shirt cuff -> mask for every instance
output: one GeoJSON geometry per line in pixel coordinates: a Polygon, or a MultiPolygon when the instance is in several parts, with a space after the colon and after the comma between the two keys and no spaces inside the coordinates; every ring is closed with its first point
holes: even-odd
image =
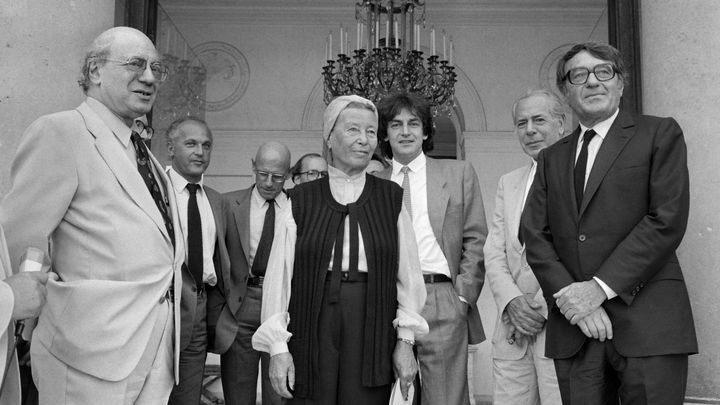
{"type": "Polygon", "coordinates": [[[287,342],[283,341],[279,342],[277,342],[273,343],[270,347],[270,353],[269,353],[271,357],[277,354],[285,353],[289,352],[289,348],[288,347],[287,342]]]}
{"type": "Polygon", "coordinates": [[[406,339],[414,341],[415,339],[415,334],[413,330],[409,328],[402,327],[398,327],[397,330],[397,338],[400,339],[406,339]]]}
{"type": "Polygon", "coordinates": [[[597,277],[593,277],[593,278],[599,285],[603,290],[606,295],[608,300],[615,298],[618,294],[614,291],[605,283],[597,277]]]}
{"type": "Polygon", "coordinates": [[[469,305],[468,301],[462,296],[458,295],[459,300],[468,305],[469,305]]]}

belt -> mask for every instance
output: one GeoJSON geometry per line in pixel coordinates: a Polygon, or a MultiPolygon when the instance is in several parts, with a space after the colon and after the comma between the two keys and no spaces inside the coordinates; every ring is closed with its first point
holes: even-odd
{"type": "MultiPolygon", "coordinates": [[[[368,278],[368,273],[366,272],[358,272],[357,274],[357,278],[355,279],[350,279],[350,274],[346,271],[342,271],[341,274],[341,282],[367,282],[368,278]]],[[[326,281],[330,281],[332,277],[332,271],[328,271],[327,278],[326,276],[326,281]]]]}
{"type": "Polygon", "coordinates": [[[206,288],[206,285],[207,284],[203,283],[197,287],[197,284],[193,290],[195,293],[196,291],[197,296],[199,296],[203,294],[205,292],[206,288]]]}
{"type": "Polygon", "coordinates": [[[453,280],[447,276],[443,274],[425,274],[427,275],[423,275],[424,281],[426,283],[432,283],[450,282],[453,280]]]}
{"type": "Polygon", "coordinates": [[[261,287],[263,286],[264,276],[252,276],[247,279],[247,285],[250,286],[257,286],[261,287]]]}

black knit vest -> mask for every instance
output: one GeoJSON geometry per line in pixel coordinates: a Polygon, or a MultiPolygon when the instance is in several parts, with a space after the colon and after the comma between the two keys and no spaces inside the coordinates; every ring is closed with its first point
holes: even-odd
{"type": "Polygon", "coordinates": [[[294,360],[296,378],[294,396],[302,398],[313,398],[321,365],[318,364],[319,352],[317,332],[320,312],[331,254],[338,232],[342,232],[346,215],[350,215],[352,222],[356,217],[363,240],[368,268],[368,279],[364,325],[362,379],[363,385],[370,387],[390,384],[393,380],[392,356],[396,337],[392,322],[396,314],[397,306],[398,239],[397,222],[402,204],[402,189],[394,183],[367,174],[364,189],[356,202],[346,205],[340,204],[332,197],[328,177],[296,186],[292,196],[292,211],[297,227],[297,238],[289,309],[290,319],[289,330],[293,335],[288,345],[294,360]]]}

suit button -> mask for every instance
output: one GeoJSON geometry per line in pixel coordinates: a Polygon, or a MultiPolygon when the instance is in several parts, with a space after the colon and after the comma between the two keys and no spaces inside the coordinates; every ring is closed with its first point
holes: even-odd
{"type": "Polygon", "coordinates": [[[580,234],[582,235],[579,235],[578,239],[581,243],[582,242],[586,241],[586,236],[584,234],[580,234]]]}

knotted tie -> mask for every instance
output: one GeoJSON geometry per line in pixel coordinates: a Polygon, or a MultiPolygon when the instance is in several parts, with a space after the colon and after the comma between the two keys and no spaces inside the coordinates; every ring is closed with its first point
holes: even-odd
{"type": "Polygon", "coordinates": [[[275,209],[275,199],[267,200],[268,206],[265,216],[261,235],[253,262],[252,269],[253,276],[264,276],[267,266],[273,241],[274,237],[275,209]]]}
{"type": "Polygon", "coordinates": [[[412,213],[411,194],[409,176],[408,172],[410,167],[404,165],[400,170],[403,174],[403,180],[402,184],[403,194],[403,204],[408,212],[412,219],[412,213]]]}
{"type": "Polygon", "coordinates": [[[173,224],[168,211],[168,202],[163,197],[156,179],[150,166],[151,165],[148,150],[138,132],[133,130],[131,133],[131,138],[136,154],[137,168],[164,220],[166,228],[174,247],[175,243],[173,224]]]}
{"type": "Polygon", "coordinates": [[[188,236],[187,235],[188,251],[188,257],[187,264],[190,272],[197,286],[201,286],[203,282],[203,257],[202,234],[202,223],[197,200],[197,192],[200,187],[198,184],[188,183],[186,187],[189,192],[189,196],[187,212],[188,236]]]}
{"type": "Polygon", "coordinates": [[[585,185],[585,178],[588,155],[588,145],[596,133],[593,129],[588,129],[583,136],[583,144],[574,169],[574,183],[577,208],[579,212],[583,197],[585,185]]]}

